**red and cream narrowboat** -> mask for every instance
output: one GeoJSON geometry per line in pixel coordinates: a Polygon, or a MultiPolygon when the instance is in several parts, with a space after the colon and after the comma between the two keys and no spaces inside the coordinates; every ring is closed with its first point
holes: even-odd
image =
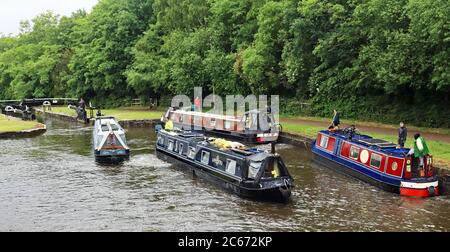
{"type": "Polygon", "coordinates": [[[176,109],[171,107],[161,118],[161,122],[165,123],[170,120],[171,120],[174,126],[184,130],[197,130],[207,134],[218,136],[229,139],[234,139],[246,143],[260,144],[273,142],[278,140],[279,134],[281,127],[279,123],[276,123],[274,117],[269,109],[267,110],[255,110],[249,111],[240,116],[232,116],[217,114],[199,112],[188,109],[176,109]]]}
{"type": "Polygon", "coordinates": [[[379,139],[376,139],[369,136],[355,133],[354,128],[349,127],[343,130],[333,131],[324,130],[319,132],[316,139],[312,144],[312,151],[314,154],[314,160],[345,173],[356,177],[362,180],[388,191],[398,193],[405,196],[427,197],[434,196],[439,194],[438,185],[438,179],[433,173],[432,156],[428,155],[424,157],[423,167],[419,167],[419,159],[408,155],[410,148],[397,148],[396,144],[379,139]]]}

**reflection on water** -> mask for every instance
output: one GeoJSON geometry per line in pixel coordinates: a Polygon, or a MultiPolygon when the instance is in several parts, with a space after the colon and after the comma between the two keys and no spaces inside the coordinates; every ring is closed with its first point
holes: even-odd
{"type": "Polygon", "coordinates": [[[153,130],[148,128],[128,129],[127,136],[132,152],[131,161],[111,166],[95,164],[91,148],[91,128],[57,121],[47,121],[48,133],[36,138],[13,140],[0,140],[0,231],[283,231],[395,231],[450,230],[450,201],[448,196],[425,199],[412,199],[385,192],[357,180],[316,165],[304,150],[287,145],[281,145],[277,147],[295,180],[296,187],[293,192],[292,201],[286,205],[249,201],[223,191],[200,179],[193,178],[156,158],[154,151],[155,136],[153,130]]]}

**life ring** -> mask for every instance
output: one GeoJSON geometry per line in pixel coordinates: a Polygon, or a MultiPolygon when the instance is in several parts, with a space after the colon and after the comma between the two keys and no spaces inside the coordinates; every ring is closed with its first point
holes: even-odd
{"type": "Polygon", "coordinates": [[[48,101],[44,101],[43,104],[43,106],[51,106],[51,103],[48,101]]]}
{"type": "Polygon", "coordinates": [[[15,109],[11,106],[6,106],[5,108],[5,112],[13,112],[15,109]]]}

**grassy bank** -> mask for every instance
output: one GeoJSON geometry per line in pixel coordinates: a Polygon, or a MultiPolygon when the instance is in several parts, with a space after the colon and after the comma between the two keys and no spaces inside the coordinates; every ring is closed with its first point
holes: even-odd
{"type": "MultiPolygon", "coordinates": [[[[450,167],[450,144],[444,142],[427,140],[427,143],[431,153],[434,157],[436,166],[445,167],[450,167]]],[[[317,132],[325,129],[322,127],[314,126],[302,125],[291,123],[286,123],[286,122],[282,124],[283,126],[283,131],[298,134],[312,138],[316,138],[317,132]]],[[[384,139],[396,143],[397,141],[397,136],[391,135],[380,134],[371,132],[361,132],[361,133],[370,135],[374,137],[384,139]]],[[[408,138],[405,147],[413,148],[413,142],[412,138],[408,138]]]]}
{"type": "Polygon", "coordinates": [[[25,130],[30,130],[40,126],[37,122],[29,121],[23,121],[19,119],[10,117],[6,117],[5,115],[0,114],[0,133],[11,132],[19,132],[25,130]]]}
{"type": "MultiPolygon", "coordinates": [[[[164,112],[162,111],[151,111],[147,109],[140,107],[132,107],[128,108],[124,108],[110,109],[101,110],[102,114],[108,116],[113,116],[119,120],[134,120],[155,119],[159,119],[164,112]]],[[[68,107],[53,107],[51,112],[60,113],[72,116],[76,116],[76,112],[68,107]]],[[[94,111],[95,113],[98,111],[94,111]]],[[[89,110],[88,113],[89,115],[89,110]]]]}
{"type": "MultiPolygon", "coordinates": [[[[389,124],[377,122],[361,121],[362,120],[341,119],[340,120],[342,125],[362,125],[372,127],[384,128],[393,129],[398,129],[398,124],[389,124]]],[[[435,128],[419,127],[407,124],[408,129],[412,131],[425,132],[450,135],[450,129],[446,128],[435,128]]],[[[311,121],[324,122],[331,123],[332,114],[329,118],[315,117],[297,116],[281,115],[280,118],[281,120],[286,119],[298,119],[311,121]]]]}

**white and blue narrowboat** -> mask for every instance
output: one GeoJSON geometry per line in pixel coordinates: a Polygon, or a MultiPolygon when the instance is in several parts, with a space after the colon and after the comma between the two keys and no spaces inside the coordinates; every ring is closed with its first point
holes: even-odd
{"type": "Polygon", "coordinates": [[[97,117],[95,121],[93,132],[93,139],[94,153],[96,161],[101,162],[120,162],[129,159],[130,151],[129,146],[128,148],[124,129],[117,123],[114,117],[97,117]]]}
{"type": "Polygon", "coordinates": [[[237,142],[232,142],[218,138],[210,138],[206,137],[201,133],[197,133],[189,131],[168,131],[161,129],[157,133],[156,151],[159,158],[170,161],[176,161],[178,167],[194,175],[205,179],[217,185],[242,197],[258,200],[269,201],[285,202],[290,198],[293,185],[293,179],[290,175],[287,168],[282,159],[278,154],[254,148],[248,148],[237,142]]]}
{"type": "Polygon", "coordinates": [[[343,130],[331,131],[325,130],[319,132],[311,147],[315,160],[328,167],[334,168],[343,173],[351,175],[390,192],[398,193],[405,196],[427,197],[438,195],[438,178],[433,174],[432,159],[431,155],[424,156],[423,167],[419,169],[419,159],[409,155],[410,148],[399,148],[393,143],[380,139],[376,139],[369,136],[355,133],[354,128],[349,127],[343,130]]]}

